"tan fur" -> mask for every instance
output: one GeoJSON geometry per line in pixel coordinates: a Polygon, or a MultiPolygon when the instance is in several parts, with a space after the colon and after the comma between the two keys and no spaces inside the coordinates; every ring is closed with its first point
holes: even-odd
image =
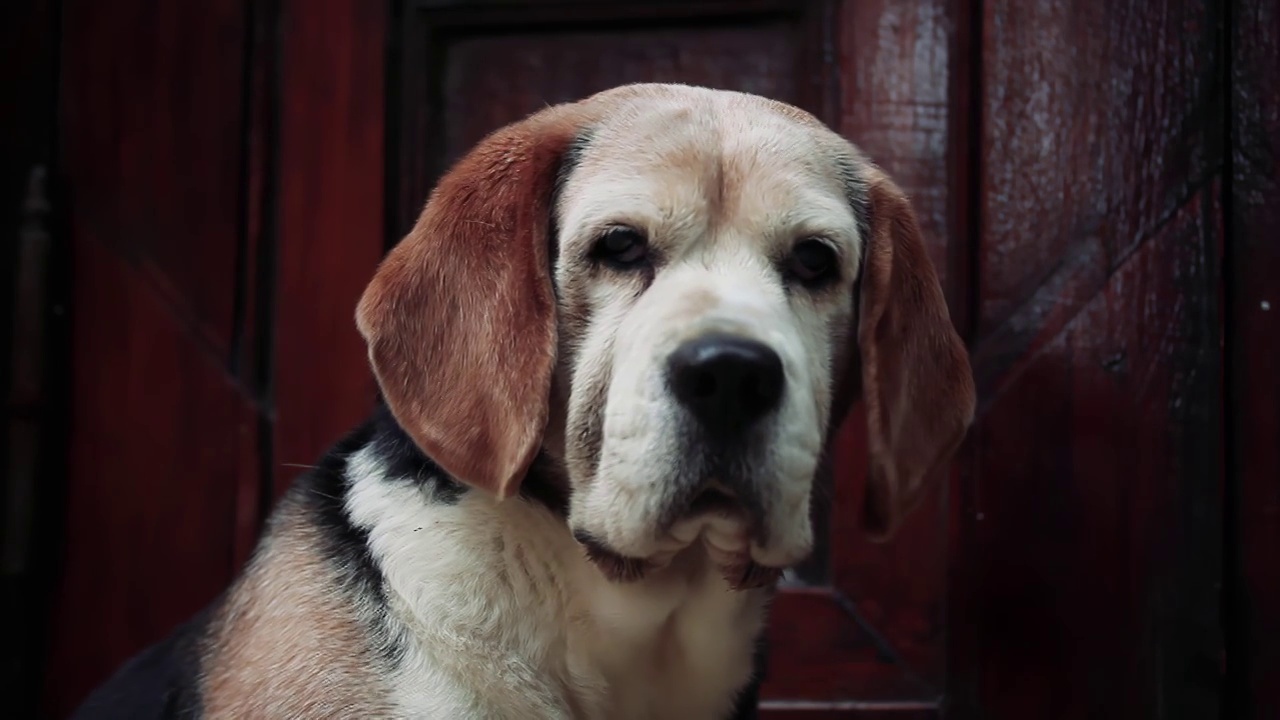
{"type": "Polygon", "coordinates": [[[548,109],[521,124],[496,131],[439,183],[414,230],[385,259],[358,305],[357,324],[368,343],[371,363],[389,407],[412,438],[452,476],[504,498],[515,491],[534,457],[547,421],[546,395],[554,360],[554,300],[545,269],[548,263],[547,220],[558,160],[589,116],[582,108],[567,106],[548,109]]]}
{"type": "Polygon", "coordinates": [[[392,718],[384,672],[370,647],[370,630],[362,624],[357,610],[336,586],[332,565],[318,556],[318,530],[286,504],[253,562],[233,590],[212,624],[202,681],[205,718],[333,718],[392,718]]]}

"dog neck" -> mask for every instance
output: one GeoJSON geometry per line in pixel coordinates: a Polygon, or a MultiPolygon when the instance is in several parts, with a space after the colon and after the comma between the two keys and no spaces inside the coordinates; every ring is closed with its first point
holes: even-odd
{"type": "Polygon", "coordinates": [[[603,576],[571,535],[564,513],[563,472],[547,453],[538,457],[519,497],[501,501],[452,481],[432,461],[403,443],[408,439],[385,424],[346,459],[346,510],[353,525],[366,533],[369,551],[386,585],[387,635],[397,640],[396,703],[416,716],[451,716],[448,693],[431,685],[441,677],[452,678],[447,687],[475,685],[475,668],[492,664],[495,652],[508,654],[513,667],[531,663],[533,674],[490,678],[483,693],[512,693],[520,697],[493,700],[514,707],[533,697],[544,704],[530,715],[563,716],[564,704],[586,716],[689,717],[723,714],[750,676],[754,643],[763,623],[767,591],[732,592],[698,546],[691,548],[662,570],[630,583],[615,583],[603,576]]]}

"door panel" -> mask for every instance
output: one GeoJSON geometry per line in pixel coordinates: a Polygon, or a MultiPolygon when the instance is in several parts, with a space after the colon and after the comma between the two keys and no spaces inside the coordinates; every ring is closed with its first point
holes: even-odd
{"type": "Polygon", "coordinates": [[[47,558],[61,568],[52,592],[43,694],[46,712],[63,718],[87,692],[131,654],[159,638],[222,591],[232,576],[238,537],[257,523],[238,524],[238,508],[255,504],[261,479],[257,443],[261,403],[239,372],[247,287],[242,263],[251,252],[243,234],[244,72],[251,26],[242,0],[218,0],[200,4],[125,1],[61,4],[59,166],[54,173],[59,229],[68,228],[70,266],[59,273],[70,278],[70,399],[68,437],[58,441],[66,456],[46,460],[66,469],[60,552],[47,558]]]}
{"type": "Polygon", "coordinates": [[[1216,669],[1216,550],[1218,441],[1198,431],[1215,425],[1216,356],[1213,296],[1203,290],[1213,283],[1214,263],[1207,250],[1216,239],[1220,209],[1215,185],[1195,196],[1169,223],[1139,248],[1038,352],[999,395],[989,400],[972,440],[979,501],[969,554],[982,560],[973,579],[982,598],[970,621],[984,632],[975,659],[956,668],[982,667],[976,690],[984,711],[1000,718],[1042,713],[1047,698],[1053,698],[1053,717],[1146,717],[1167,692],[1198,710],[1187,717],[1213,717],[1216,697],[1210,690],[1216,669]],[[1156,682],[1164,673],[1187,678],[1176,690],[1156,682]]]}
{"type": "Polygon", "coordinates": [[[543,106],[574,100],[618,85],[641,81],[675,81],[718,87],[731,87],[772,97],[794,99],[796,74],[795,36],[787,22],[766,21],[759,24],[721,25],[700,29],[665,27],[632,30],[592,31],[546,29],[541,32],[461,37],[445,45],[443,62],[444,74],[441,111],[444,122],[444,163],[451,164],[490,131],[524,116],[543,106]]]}
{"type": "Polygon", "coordinates": [[[1211,4],[1188,3],[1166,10],[1141,0],[1112,4],[1085,2],[1028,2],[1006,0],[984,4],[982,33],[983,111],[982,230],[977,258],[982,284],[978,323],[980,334],[987,335],[1026,303],[1064,261],[1090,244],[1081,238],[1097,238],[1112,268],[1159,225],[1164,223],[1198,191],[1221,164],[1219,107],[1208,101],[1217,82],[1214,45],[1217,27],[1211,4]]]}
{"type": "Polygon", "coordinates": [[[810,109],[878,161],[911,196],[958,328],[970,339],[980,396],[977,424],[963,450],[891,543],[870,544],[859,528],[866,458],[862,408],[845,420],[817,493],[815,558],[787,577],[769,628],[772,651],[763,704],[769,718],[937,717],[944,702],[947,717],[1214,717],[1225,649],[1218,626],[1223,504],[1222,342],[1231,357],[1231,463],[1239,478],[1239,565],[1236,677],[1250,679],[1261,718],[1276,653],[1259,629],[1276,624],[1262,598],[1277,595],[1262,539],[1274,537],[1272,422],[1265,328],[1273,326],[1272,261],[1275,119],[1258,110],[1274,86],[1271,0],[1237,0],[1228,19],[1216,3],[1058,3],[1036,0],[232,0],[176,5],[62,3],[60,150],[74,278],[71,428],[63,568],[55,595],[45,698],[57,717],[121,661],[218,592],[245,558],[268,502],[368,411],[375,389],[352,317],[356,300],[386,248],[410,227],[437,176],[486,133],[541,107],[630,81],[678,81],[759,92],[810,109]],[[1222,334],[1223,240],[1232,226],[1244,243],[1229,258],[1228,319],[1255,333],[1222,334]],[[1232,176],[1224,174],[1225,119],[1234,121],[1232,176]],[[1228,75],[1241,88],[1228,114],[1222,84],[1228,75]]]}
{"type": "Polygon", "coordinates": [[[72,349],[76,361],[71,390],[75,402],[68,451],[69,489],[65,511],[65,553],[52,611],[54,628],[48,652],[47,709],[56,717],[65,717],[80,699],[127,657],[160,638],[215,597],[231,580],[238,489],[258,486],[256,410],[252,401],[238,390],[199,345],[146,275],[114,254],[97,236],[81,231],[75,251],[75,333],[72,349]]]}
{"type": "Polygon", "coordinates": [[[385,232],[384,189],[386,48],[388,12],[387,2],[343,0],[281,0],[279,71],[277,148],[278,207],[266,209],[276,226],[269,317],[274,331],[269,363],[275,423],[271,440],[272,498],[280,496],[296,476],[371,412],[377,388],[368,369],[366,347],[354,324],[355,306],[382,255],[385,232]]]}
{"type": "Polygon", "coordinates": [[[94,3],[70,7],[64,20],[64,87],[70,91],[62,95],[65,152],[75,183],[76,226],[97,230],[102,241],[149,273],[153,282],[213,353],[227,354],[233,344],[241,180],[242,81],[246,27],[243,0],[218,0],[203,4],[126,2],[110,7],[94,3]]]}
{"type": "Polygon", "coordinates": [[[1218,623],[1222,518],[1220,255],[1223,245],[1221,184],[1224,101],[1218,35],[1221,18],[1214,3],[1056,3],[1005,0],[981,3],[976,250],[973,360],[980,398],[954,531],[957,562],[952,570],[949,703],[963,717],[1215,717],[1223,647],[1218,623]]]}
{"type": "Polygon", "coordinates": [[[1280,131],[1280,19],[1280,0],[1237,0],[1231,4],[1230,45],[1232,49],[1231,125],[1231,195],[1224,199],[1231,211],[1232,244],[1225,271],[1229,290],[1226,320],[1228,327],[1227,448],[1232,481],[1227,498],[1236,526],[1228,525],[1229,560],[1226,617],[1228,684],[1225,689],[1239,718],[1263,720],[1280,717],[1280,601],[1280,566],[1274,549],[1280,548],[1280,391],[1280,297],[1277,281],[1280,276],[1280,131]]]}

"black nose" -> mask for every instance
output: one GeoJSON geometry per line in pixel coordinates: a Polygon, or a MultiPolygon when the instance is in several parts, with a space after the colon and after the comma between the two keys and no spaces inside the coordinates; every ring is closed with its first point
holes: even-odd
{"type": "Polygon", "coordinates": [[[709,431],[732,432],[745,428],[776,407],[782,395],[784,376],[780,356],[765,344],[733,335],[711,334],[683,343],[668,359],[671,386],[676,397],[709,431]]]}

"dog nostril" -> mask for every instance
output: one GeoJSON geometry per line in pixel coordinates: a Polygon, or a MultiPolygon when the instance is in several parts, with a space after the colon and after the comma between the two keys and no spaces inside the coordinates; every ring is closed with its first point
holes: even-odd
{"type": "Polygon", "coordinates": [[[690,391],[691,395],[700,399],[705,399],[713,397],[716,393],[717,385],[714,375],[708,372],[695,374],[690,391]]]}
{"type": "Polygon", "coordinates": [[[731,335],[711,334],[684,343],[669,358],[669,378],[674,395],[708,430],[731,431],[739,430],[757,420],[777,406],[783,391],[784,375],[780,357],[768,346],[757,341],[731,335]]]}

